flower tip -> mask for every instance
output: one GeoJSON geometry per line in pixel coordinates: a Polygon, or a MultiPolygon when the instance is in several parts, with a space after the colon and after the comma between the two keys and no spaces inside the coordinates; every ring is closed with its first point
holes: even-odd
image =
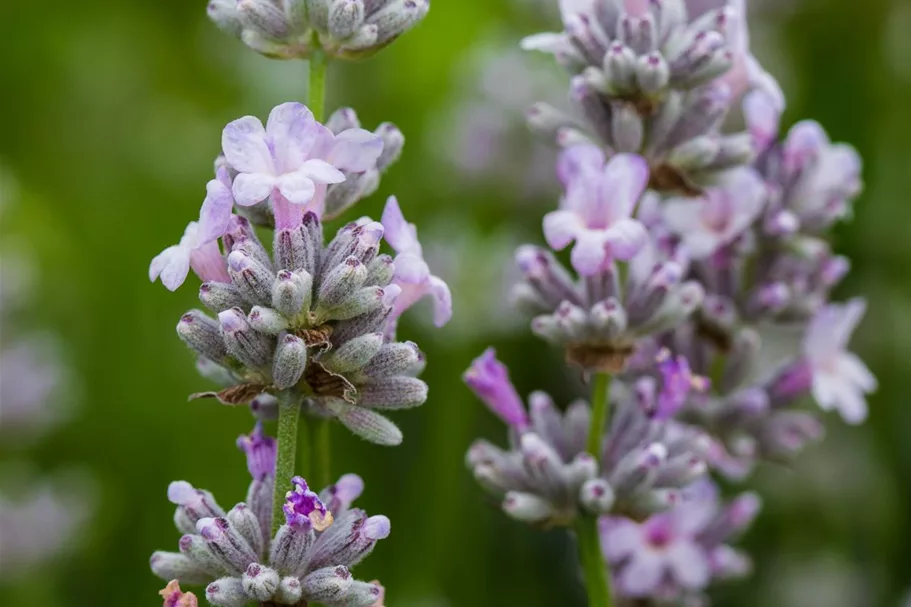
{"type": "Polygon", "coordinates": [[[195,499],[198,494],[197,490],[189,483],[185,481],[175,481],[170,483],[167,492],[167,497],[170,502],[176,505],[184,505],[195,499]]]}
{"type": "Polygon", "coordinates": [[[376,540],[385,539],[390,534],[391,528],[391,521],[385,515],[377,515],[369,517],[364,526],[364,533],[366,537],[372,540],[376,540]]]}

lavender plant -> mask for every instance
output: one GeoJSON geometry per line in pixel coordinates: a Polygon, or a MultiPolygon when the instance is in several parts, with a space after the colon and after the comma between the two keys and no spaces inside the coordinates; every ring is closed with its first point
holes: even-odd
{"type": "Polygon", "coordinates": [[[429,271],[414,225],[406,221],[396,198],[389,198],[380,222],[364,217],[342,225],[326,243],[323,225],[376,191],[381,176],[400,156],[405,136],[391,123],[380,124],[373,132],[362,129],[354,109],[340,108],[322,123],[327,62],[332,58],[349,59],[370,56],[422,19],[429,7],[427,0],[217,0],[209,4],[209,17],[255,50],[272,57],[310,60],[309,106],[289,101],[272,110],[265,125],[250,115],[229,123],[222,132],[222,147],[197,220],[190,223],[178,244],[167,248],[152,260],[148,276],[174,291],[185,282],[191,268],[202,281],[198,298],[211,314],[195,309],[181,317],[176,332],[197,357],[197,369],[219,388],[194,394],[193,398],[211,397],[229,405],[247,405],[260,420],[252,434],[238,440],[253,478],[245,501],[225,512],[209,493],[180,480],[170,485],[167,497],[176,505],[175,524],[183,534],[176,553],[155,552],[151,561],[152,571],[171,583],[161,592],[167,606],[195,607],[196,595],[182,591],[178,585],[206,583],[206,597],[212,605],[239,607],[253,601],[261,605],[382,605],[382,586],[353,579],[349,571],[390,533],[390,521],[384,516],[369,517],[350,503],[363,491],[363,480],[350,473],[331,485],[329,423],[336,420],[360,437],[380,445],[399,445],[403,435],[385,413],[422,405],[427,399],[428,386],[418,378],[426,363],[416,343],[395,341],[398,319],[415,303],[428,296],[434,300],[434,323],[441,327],[453,314],[448,286],[429,271]],[[305,446],[317,464],[313,471],[296,462],[298,431],[312,420],[318,426],[305,446]],[[262,424],[277,419],[277,440],[266,435],[262,424]],[[327,486],[319,495],[310,489],[304,474],[327,486]],[[271,231],[271,253],[261,241],[257,228],[271,231]],[[380,252],[384,237],[395,255],[380,252]]]}
{"type": "Polygon", "coordinates": [[[743,483],[756,463],[789,461],[807,443],[821,438],[823,426],[806,402],[811,395],[822,411],[837,410],[848,423],[862,423],[867,413],[865,395],[876,388],[875,377],[846,346],[865,309],[862,299],[830,304],[830,292],[848,271],[849,261],[835,254],[827,236],[834,222],[850,216],[852,200],[861,192],[860,159],[850,146],[832,143],[816,122],[798,122],[781,141],[777,135],[785,98],[776,82],[750,54],[743,0],[560,0],[563,32],[526,37],[523,47],[550,53],[571,75],[572,114],[538,103],[527,113],[531,128],[555,139],[562,149],[555,169],[564,192],[557,209],[543,217],[544,246],[524,245],[515,254],[522,278],[514,290],[514,304],[531,316],[531,331],[558,348],[591,387],[591,401],[578,400],[561,411],[547,394],[533,392],[526,407],[492,348],[475,360],[463,379],[509,429],[506,449],[478,440],[468,451],[467,462],[478,482],[499,501],[505,514],[534,526],[570,528],[576,539],[590,605],[705,603],[712,582],[749,573],[750,558],[730,545],[758,513],[760,497],[748,491],[725,504],[715,479],[720,476],[743,483]]]}

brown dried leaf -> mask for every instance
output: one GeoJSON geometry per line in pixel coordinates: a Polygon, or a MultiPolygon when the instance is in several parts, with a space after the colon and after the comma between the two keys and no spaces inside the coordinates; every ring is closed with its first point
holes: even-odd
{"type": "Polygon", "coordinates": [[[191,394],[189,400],[205,398],[217,398],[222,404],[231,405],[235,405],[246,404],[250,402],[265,390],[266,386],[262,384],[248,383],[229,387],[219,392],[202,392],[191,394]]]}

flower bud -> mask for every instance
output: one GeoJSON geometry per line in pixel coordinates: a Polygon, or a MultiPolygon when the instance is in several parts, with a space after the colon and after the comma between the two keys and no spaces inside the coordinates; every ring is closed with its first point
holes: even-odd
{"type": "Polygon", "coordinates": [[[252,563],[247,568],[242,577],[242,585],[243,589],[248,596],[258,601],[266,601],[272,598],[274,594],[277,590],[280,582],[280,577],[278,573],[272,569],[257,563],[252,563]]]}
{"type": "Polygon", "coordinates": [[[271,546],[271,552],[269,561],[271,565],[281,571],[296,573],[307,565],[307,556],[316,538],[315,534],[309,526],[294,526],[286,524],[280,527],[276,534],[271,546]]]}
{"type": "Polygon", "coordinates": [[[272,372],[274,385],[280,389],[286,389],[298,383],[305,370],[307,362],[307,349],[304,341],[292,334],[287,334],[279,340],[279,344],[276,350],[272,372]]]}
{"type": "Polygon", "coordinates": [[[394,410],[415,407],[424,403],[427,398],[428,389],[427,384],[418,379],[409,377],[390,377],[370,381],[360,387],[358,405],[384,410],[394,410]]]}
{"type": "Polygon", "coordinates": [[[226,573],[225,569],[221,563],[210,550],[205,540],[200,535],[194,534],[186,534],[180,538],[179,545],[180,552],[189,559],[198,567],[209,574],[209,578],[226,573]]]}
{"type": "Polygon", "coordinates": [[[614,503],[614,494],[610,485],[603,479],[593,479],[586,482],[582,487],[580,494],[580,500],[582,504],[587,510],[593,514],[603,514],[609,512],[614,503]]]}
{"type": "Polygon", "coordinates": [[[239,307],[244,308],[248,305],[238,290],[233,284],[217,282],[206,282],[201,285],[199,291],[199,299],[206,307],[216,313],[235,307],[239,307]]]}
{"type": "Polygon", "coordinates": [[[384,337],[382,333],[370,333],[346,342],[322,357],[320,361],[326,369],[336,373],[346,373],[362,368],[377,354],[383,345],[384,337]]]}
{"type": "Polygon", "coordinates": [[[283,270],[278,273],[277,278],[273,285],[272,300],[272,307],[287,318],[291,319],[296,318],[303,313],[309,311],[312,297],[312,276],[304,270],[294,272],[283,270]]]}
{"type": "Polygon", "coordinates": [[[383,122],[375,129],[374,133],[380,136],[383,142],[383,149],[376,163],[377,169],[381,172],[385,172],[386,169],[398,160],[401,155],[405,142],[405,137],[399,128],[394,124],[390,122],[383,122]]]}
{"type": "Polygon", "coordinates": [[[531,523],[537,523],[545,521],[555,514],[552,505],[547,501],[533,494],[513,491],[507,493],[502,505],[504,512],[513,518],[522,522],[531,523]]]}
{"type": "Polygon", "coordinates": [[[636,110],[631,104],[623,103],[613,103],[611,117],[611,131],[613,144],[617,152],[639,152],[644,138],[644,128],[643,121],[636,110]]]}
{"type": "Polygon", "coordinates": [[[312,26],[319,31],[327,31],[328,27],[328,22],[331,0],[305,0],[306,9],[306,13],[312,26]]]}
{"type": "Polygon", "coordinates": [[[227,570],[233,574],[240,575],[250,563],[256,561],[256,555],[246,541],[229,522],[226,518],[202,518],[197,523],[197,533],[203,537],[211,551],[227,570]]]}
{"type": "Polygon", "coordinates": [[[251,369],[260,369],[268,366],[272,359],[273,341],[267,336],[257,332],[251,327],[242,311],[238,307],[219,313],[219,319],[225,344],[229,353],[251,369]]]}
{"type": "Polygon", "coordinates": [[[235,249],[228,257],[228,271],[234,285],[243,298],[252,304],[268,305],[271,301],[272,286],[275,279],[273,272],[267,267],[259,262],[245,251],[240,249],[235,249]]]}
{"type": "Polygon", "coordinates": [[[328,31],[332,37],[341,40],[348,38],[356,32],[363,23],[365,15],[365,9],[363,0],[333,0],[329,10],[328,21],[328,31]]]}
{"type": "Polygon", "coordinates": [[[337,604],[341,603],[352,583],[353,579],[351,574],[345,566],[332,566],[315,570],[304,577],[301,584],[303,596],[310,602],[337,604]]]}
{"type": "Polygon", "coordinates": [[[388,377],[400,375],[415,375],[414,371],[418,368],[422,355],[416,344],[412,342],[396,342],[384,344],[376,355],[372,357],[367,365],[362,368],[362,372],[369,377],[388,377]]]}
{"type": "Polygon", "coordinates": [[[289,32],[289,25],[282,10],[279,5],[271,0],[237,0],[236,9],[241,23],[244,27],[260,33],[268,38],[277,39],[285,37],[289,32]]]}
{"type": "Polygon", "coordinates": [[[177,579],[186,584],[201,584],[211,579],[211,575],[184,554],[159,551],[155,551],[150,560],[150,566],[153,573],[160,578],[168,580],[177,579]]]}
{"type": "Polygon", "coordinates": [[[324,125],[336,135],[346,130],[356,128],[360,128],[361,124],[354,109],[347,107],[343,107],[336,110],[329,118],[324,125]]]}
{"type": "Polygon", "coordinates": [[[390,285],[386,288],[372,287],[367,287],[360,289],[341,304],[330,310],[331,318],[339,320],[347,320],[379,310],[385,303],[386,296],[392,289],[396,285],[390,285]]]}
{"type": "Polygon", "coordinates": [[[302,593],[301,583],[299,578],[292,576],[288,576],[281,579],[275,594],[275,599],[279,604],[290,605],[295,605],[299,603],[301,599],[302,593]]]}
{"type": "Polygon", "coordinates": [[[250,325],[253,329],[261,333],[272,335],[277,335],[288,328],[288,321],[286,317],[270,307],[254,306],[251,310],[247,318],[250,325]]]}
{"type": "Polygon", "coordinates": [[[177,326],[177,332],[182,341],[201,356],[215,362],[222,361],[227,354],[227,349],[218,322],[197,310],[193,310],[183,315],[177,326]]]}
{"type": "Polygon", "coordinates": [[[206,589],[206,599],[213,605],[220,607],[244,607],[250,601],[243,589],[241,579],[233,577],[225,577],[217,580],[209,584],[206,589]]]}
{"type": "Polygon", "coordinates": [[[342,424],[355,434],[372,443],[387,446],[394,446],[402,443],[402,434],[398,427],[385,417],[364,407],[352,406],[339,402],[335,402],[330,405],[331,410],[342,424]]]}
{"type": "Polygon", "coordinates": [[[178,506],[175,515],[175,524],[179,530],[185,533],[195,533],[197,521],[203,518],[224,516],[224,510],[216,503],[212,494],[207,491],[197,489],[185,481],[176,481],[169,484],[167,492],[168,501],[178,506]]]}
{"type": "Polygon", "coordinates": [[[377,26],[377,35],[376,44],[381,44],[391,41],[415,25],[426,16],[430,6],[429,0],[391,0],[385,7],[367,17],[367,23],[377,26]]]}
{"type": "Polygon", "coordinates": [[[655,52],[641,57],[637,60],[636,69],[636,80],[641,90],[646,93],[657,93],[663,89],[668,85],[670,78],[670,69],[663,56],[659,53],[655,52]]]}
{"type": "MultiPolygon", "coordinates": [[[[256,555],[261,555],[263,550],[263,536],[259,521],[253,512],[243,503],[239,503],[227,513],[226,517],[229,522],[248,543],[256,555]]],[[[272,467],[274,470],[274,463],[272,467]]]]}
{"type": "Polygon", "coordinates": [[[603,68],[608,89],[615,94],[632,92],[635,88],[636,66],[636,55],[630,48],[619,42],[614,42],[605,54],[603,68]]]}
{"type": "Polygon", "coordinates": [[[348,257],[345,261],[334,268],[326,275],[320,287],[318,299],[319,307],[326,310],[331,310],[347,302],[363,286],[367,276],[367,269],[356,257],[348,257]]]}

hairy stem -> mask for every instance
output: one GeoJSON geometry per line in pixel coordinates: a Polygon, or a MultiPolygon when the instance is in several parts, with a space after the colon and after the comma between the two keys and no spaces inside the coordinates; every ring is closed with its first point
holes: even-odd
{"type": "Polygon", "coordinates": [[[273,536],[281,525],[283,518],[282,507],[284,503],[284,492],[279,489],[288,483],[295,473],[296,448],[298,427],[300,415],[300,402],[298,396],[289,389],[278,393],[279,409],[279,416],[277,434],[277,453],[275,475],[275,485],[273,506],[272,529],[273,536]]]}
{"type": "Polygon", "coordinates": [[[326,75],[327,71],[327,56],[321,50],[315,50],[312,55],[309,62],[309,76],[308,105],[316,120],[322,122],[324,118],[325,104],[326,75]]]}
{"type": "Polygon", "coordinates": [[[589,607],[612,607],[612,600],[610,582],[607,568],[602,557],[596,516],[582,516],[577,520],[575,527],[580,559],[583,570],[585,583],[589,601],[588,602],[589,607]]]}
{"type": "Polygon", "coordinates": [[[587,451],[600,461],[602,436],[607,422],[609,411],[608,395],[612,376],[606,373],[596,373],[593,378],[592,399],[592,415],[590,423],[587,445],[587,451]]]}
{"type": "MultiPolygon", "coordinates": [[[[602,556],[596,516],[581,515],[575,524],[575,528],[579,551],[590,607],[611,607],[612,601],[609,574],[602,556]]],[[[596,373],[593,380],[591,404],[592,412],[587,443],[587,451],[599,461],[601,457],[602,438],[609,416],[609,393],[611,377],[608,373],[596,373]]]]}
{"type": "Polygon", "coordinates": [[[313,445],[314,453],[314,475],[317,482],[317,486],[321,488],[329,486],[332,482],[331,457],[331,419],[323,419],[316,422],[315,428],[313,434],[314,441],[313,445]]]}

